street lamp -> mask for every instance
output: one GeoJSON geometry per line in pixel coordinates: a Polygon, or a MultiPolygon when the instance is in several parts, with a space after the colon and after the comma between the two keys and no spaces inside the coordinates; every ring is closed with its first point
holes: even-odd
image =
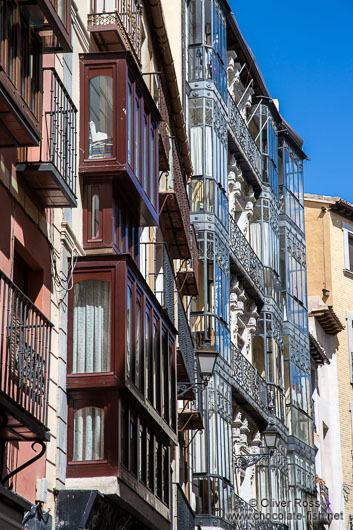
{"type": "Polygon", "coordinates": [[[245,448],[241,448],[244,453],[238,455],[234,455],[233,460],[234,467],[237,468],[245,469],[254,465],[258,463],[264,459],[269,459],[274,453],[275,449],[277,449],[280,439],[279,435],[273,424],[270,423],[267,427],[263,433],[264,442],[268,452],[259,454],[259,453],[254,454],[248,453],[245,448]]]}
{"type": "Polygon", "coordinates": [[[273,453],[276,448],[277,450],[278,444],[279,446],[280,437],[277,431],[274,427],[273,424],[270,423],[267,427],[263,433],[264,442],[269,452],[270,457],[273,453]]]}
{"type": "Polygon", "coordinates": [[[216,361],[218,356],[218,352],[216,346],[212,345],[210,341],[206,341],[195,351],[195,355],[198,367],[199,372],[202,380],[201,382],[187,383],[178,383],[177,387],[178,391],[178,399],[181,399],[191,390],[203,389],[207,386],[209,381],[213,374],[216,361]]]}
{"type": "Polygon", "coordinates": [[[195,355],[197,360],[199,371],[201,376],[204,381],[208,381],[211,377],[213,373],[218,353],[216,346],[211,344],[209,340],[203,344],[195,351],[195,355]]]}

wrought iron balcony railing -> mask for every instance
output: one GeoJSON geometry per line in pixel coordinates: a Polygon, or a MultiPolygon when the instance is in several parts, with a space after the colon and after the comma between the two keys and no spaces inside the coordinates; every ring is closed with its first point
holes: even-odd
{"type": "Polygon", "coordinates": [[[257,511],[238,495],[234,493],[231,499],[231,509],[229,514],[225,514],[227,518],[232,525],[235,530],[256,530],[257,511]]]}
{"type": "MultiPolygon", "coordinates": [[[[130,50],[139,66],[141,63],[141,50],[142,22],[141,18],[142,10],[140,3],[136,0],[115,0],[115,6],[113,11],[107,13],[99,0],[91,0],[91,12],[88,16],[88,30],[94,33],[99,33],[100,37],[97,41],[98,45],[103,46],[104,50],[116,51],[120,49],[125,49],[130,50]]],[[[110,7],[113,2],[109,2],[110,7]]]]}
{"type": "Polygon", "coordinates": [[[178,348],[182,356],[184,365],[186,370],[185,379],[193,383],[195,380],[195,367],[194,362],[195,358],[194,353],[194,344],[190,329],[189,323],[186,315],[182,299],[179,293],[178,294],[178,348]]]}
{"type": "Polygon", "coordinates": [[[263,301],[264,293],[264,268],[262,263],[253,249],[241,231],[233,217],[229,214],[230,247],[230,255],[235,266],[236,272],[239,275],[243,282],[245,287],[256,300],[263,301]]]}
{"type": "Polygon", "coordinates": [[[159,303],[167,310],[170,319],[174,324],[174,272],[173,265],[169,256],[166,244],[162,242],[147,242],[140,244],[140,270],[149,286],[154,293],[159,303]]]}
{"type": "Polygon", "coordinates": [[[42,138],[40,147],[22,148],[19,153],[19,163],[16,168],[23,176],[38,195],[45,207],[65,207],[76,206],[77,151],[76,146],[77,133],[76,118],[77,110],[59,76],[53,68],[44,68],[43,73],[44,94],[43,101],[43,115],[42,138]]]}
{"type": "Polygon", "coordinates": [[[255,508],[251,506],[243,499],[234,493],[232,497],[232,510],[227,516],[228,521],[232,524],[232,529],[237,530],[288,530],[288,526],[286,524],[272,521],[267,519],[267,514],[262,514],[255,508]]]}
{"type": "Polygon", "coordinates": [[[21,423],[22,420],[26,425],[26,413],[39,422],[44,427],[47,422],[47,406],[49,375],[49,360],[51,329],[52,325],[47,319],[26,296],[4,273],[0,271],[0,390],[1,408],[8,415],[7,408],[12,411],[10,415],[16,416],[16,420],[7,423],[15,425],[11,429],[19,428],[23,434],[28,426],[21,423]],[[13,413],[13,405],[20,409],[20,417],[13,413]]]}
{"type": "Polygon", "coordinates": [[[177,512],[178,530],[188,530],[193,529],[195,525],[194,520],[195,522],[195,516],[185,495],[180,485],[177,483],[177,512]]]}
{"type": "Polygon", "coordinates": [[[330,507],[329,495],[329,491],[325,483],[322,479],[318,479],[317,489],[318,491],[320,504],[319,511],[319,522],[325,524],[329,524],[329,514],[332,514],[332,511],[330,507]]]}
{"type": "Polygon", "coordinates": [[[239,163],[254,187],[261,187],[262,175],[262,156],[234,100],[228,91],[228,103],[229,125],[230,133],[236,147],[236,152],[239,163]],[[251,176],[250,171],[254,174],[251,176]]]}
{"type": "Polygon", "coordinates": [[[266,381],[262,378],[256,369],[236,347],[232,342],[231,346],[232,354],[232,360],[233,376],[234,382],[233,386],[237,394],[237,400],[248,410],[249,414],[257,418],[258,414],[267,421],[268,414],[269,410],[268,405],[268,390],[266,381]]]}

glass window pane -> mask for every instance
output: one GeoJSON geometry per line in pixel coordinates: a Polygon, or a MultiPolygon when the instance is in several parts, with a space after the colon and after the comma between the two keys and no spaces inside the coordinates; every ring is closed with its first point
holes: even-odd
{"type": "Polygon", "coordinates": [[[74,425],[73,448],[73,461],[79,461],[102,460],[104,457],[104,413],[103,409],[92,407],[85,407],[74,412],[74,425]]]}
{"type": "Polygon", "coordinates": [[[91,214],[91,238],[93,239],[99,237],[99,195],[95,193],[92,197],[91,214]]]}
{"type": "Polygon", "coordinates": [[[132,295],[130,285],[127,288],[127,300],[126,323],[126,352],[127,372],[128,376],[132,379],[133,373],[132,346],[132,306],[131,301],[132,295]]]}
{"type": "Polygon", "coordinates": [[[136,379],[135,381],[137,386],[142,390],[143,384],[143,359],[142,336],[142,331],[141,318],[142,316],[140,300],[136,300],[136,325],[135,348],[136,366],[136,370],[135,375],[136,379]]]}
{"type": "Polygon", "coordinates": [[[106,372],[110,370],[111,328],[111,287],[110,282],[101,280],[85,280],[75,284],[73,295],[73,352],[72,373],[81,373],[106,372]]]}
{"type": "Polygon", "coordinates": [[[93,77],[89,82],[89,122],[88,126],[89,148],[88,158],[94,159],[108,158],[112,156],[112,123],[113,109],[112,105],[113,97],[113,82],[112,77],[104,75],[93,77]]]}
{"type": "Polygon", "coordinates": [[[135,156],[134,154],[135,160],[135,172],[136,176],[140,181],[140,105],[138,100],[136,97],[135,102],[135,156]]]}

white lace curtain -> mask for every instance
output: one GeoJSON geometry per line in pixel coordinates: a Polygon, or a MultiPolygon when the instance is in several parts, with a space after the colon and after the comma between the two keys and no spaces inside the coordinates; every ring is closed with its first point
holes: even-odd
{"type": "Polygon", "coordinates": [[[74,429],[73,452],[73,461],[102,460],[104,457],[104,413],[103,409],[92,407],[85,407],[74,412],[74,429]]]}
{"type": "Polygon", "coordinates": [[[202,127],[198,126],[190,128],[190,146],[192,161],[193,166],[195,175],[203,175],[203,166],[202,162],[203,154],[203,146],[202,127]]]}
{"type": "Polygon", "coordinates": [[[102,280],[87,280],[75,284],[74,288],[73,321],[73,358],[72,373],[83,373],[106,372],[110,370],[111,330],[111,299],[110,282],[102,280]]]}
{"type": "MultiPolygon", "coordinates": [[[[190,146],[192,161],[193,166],[195,175],[203,175],[203,156],[204,152],[203,147],[203,130],[201,126],[195,126],[190,129],[190,146]]],[[[213,176],[212,139],[212,127],[206,127],[205,138],[206,167],[206,176],[213,176]]]]}

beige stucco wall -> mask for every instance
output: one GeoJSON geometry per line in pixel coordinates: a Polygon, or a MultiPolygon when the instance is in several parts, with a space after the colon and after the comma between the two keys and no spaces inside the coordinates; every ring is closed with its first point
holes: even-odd
{"type": "MultiPolygon", "coordinates": [[[[305,202],[305,217],[307,244],[308,283],[308,296],[322,296],[322,291],[324,287],[330,290],[329,298],[324,298],[325,303],[332,306],[342,324],[346,326],[346,311],[353,311],[353,278],[344,273],[345,264],[344,257],[344,237],[341,223],[351,224],[353,232],[353,223],[341,216],[329,210],[330,205],[338,199],[332,201],[328,199],[326,203],[319,199],[314,201],[307,198],[305,202]]],[[[336,354],[337,372],[336,381],[332,379],[332,384],[338,383],[338,409],[340,432],[335,435],[340,438],[342,461],[343,483],[340,487],[342,508],[345,512],[345,529],[348,523],[348,514],[353,513],[352,440],[352,420],[350,410],[350,403],[353,403],[353,391],[351,380],[350,354],[348,347],[348,333],[346,328],[337,335],[338,345],[336,354]],[[345,501],[342,489],[344,485],[351,487],[345,501]]]]}
{"type": "Polygon", "coordinates": [[[183,62],[181,37],[182,33],[182,0],[162,0],[162,5],[165,23],[175,68],[180,96],[183,92],[182,87],[182,66],[183,62]]]}

